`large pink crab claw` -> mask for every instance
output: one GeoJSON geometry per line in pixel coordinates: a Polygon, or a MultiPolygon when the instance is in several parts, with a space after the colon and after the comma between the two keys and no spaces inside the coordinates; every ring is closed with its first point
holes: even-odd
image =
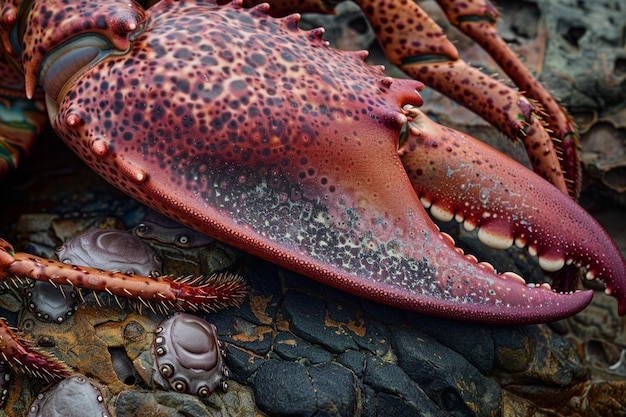
{"type": "Polygon", "coordinates": [[[125,56],[100,57],[58,88],[63,51],[73,43],[71,39],[55,51],[54,60],[43,59],[41,79],[55,130],[88,164],[110,182],[151,207],[198,230],[315,279],[377,301],[438,316],[485,322],[528,323],[559,319],[578,312],[590,302],[593,293],[569,288],[566,293],[556,293],[546,285],[530,286],[514,274],[496,272],[489,266],[459,252],[449,237],[439,232],[421,205],[418,193],[432,210],[463,219],[466,225],[480,227],[482,240],[500,247],[516,242],[537,251],[541,263],[551,269],[569,262],[587,267],[590,274],[604,280],[620,305],[620,313],[626,312],[624,259],[600,226],[573,201],[535,175],[474,140],[457,138],[448,131],[436,128],[405,105],[421,106],[420,82],[387,78],[380,68],[364,65],[363,54],[331,50],[321,38],[321,29],[303,33],[297,27],[299,16],[271,19],[264,5],[247,10],[236,3],[224,6],[190,1],[162,1],[148,11],[125,56]],[[407,125],[409,136],[399,145],[399,137],[407,125]]]}

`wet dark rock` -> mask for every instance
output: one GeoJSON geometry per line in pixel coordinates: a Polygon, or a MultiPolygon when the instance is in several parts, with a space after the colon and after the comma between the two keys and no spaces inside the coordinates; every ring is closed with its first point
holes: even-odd
{"type": "Polygon", "coordinates": [[[282,306],[284,318],[289,321],[292,332],[300,337],[322,346],[334,353],[340,353],[350,349],[358,349],[358,346],[346,329],[342,327],[337,326],[334,331],[328,333],[328,328],[332,326],[326,315],[326,303],[323,299],[315,297],[311,297],[299,291],[288,291],[285,295],[282,306]]]}
{"type": "Polygon", "coordinates": [[[360,393],[358,389],[358,384],[356,379],[352,373],[346,368],[335,362],[321,364],[308,367],[308,373],[311,379],[311,383],[316,393],[317,416],[355,416],[357,412],[360,393]]]}
{"type": "Polygon", "coordinates": [[[316,409],[315,394],[306,367],[293,362],[281,361],[269,361],[260,367],[254,378],[253,385],[254,394],[260,409],[267,413],[277,416],[283,416],[304,417],[313,415],[316,409]]]}
{"type": "Polygon", "coordinates": [[[116,403],[116,413],[117,417],[148,417],[157,415],[160,417],[184,417],[188,416],[201,417],[209,417],[218,416],[214,412],[198,399],[189,395],[171,392],[146,392],[127,390],[119,394],[116,403]]]}
{"type": "Polygon", "coordinates": [[[299,361],[303,360],[310,364],[317,364],[331,361],[332,357],[330,353],[326,350],[316,346],[300,338],[289,332],[281,332],[274,338],[273,345],[273,352],[285,360],[295,361],[299,361]]]}
{"type": "Polygon", "coordinates": [[[460,354],[464,357],[483,374],[489,374],[492,369],[494,361],[495,350],[492,332],[492,327],[471,323],[449,320],[417,314],[408,314],[408,321],[415,327],[435,338],[438,342],[460,354]]]}
{"type": "Polygon", "coordinates": [[[251,380],[253,374],[263,365],[270,360],[252,354],[248,351],[230,343],[227,347],[227,356],[226,360],[230,373],[230,377],[240,383],[245,384],[251,380]]]}
{"type": "Polygon", "coordinates": [[[571,396],[570,390],[578,390],[589,377],[587,368],[583,364],[579,353],[571,341],[548,330],[546,325],[515,328],[501,328],[494,332],[494,339],[496,346],[496,360],[494,372],[500,383],[512,392],[525,398],[533,398],[537,404],[549,407],[562,402],[571,396]],[[538,395],[548,392],[552,395],[538,395]]]}
{"type": "Polygon", "coordinates": [[[366,358],[369,356],[360,351],[349,350],[337,356],[336,360],[339,363],[353,371],[356,376],[361,379],[364,373],[366,365],[366,358]]]}
{"type": "MultiPolygon", "coordinates": [[[[392,402],[394,406],[405,410],[409,410],[418,411],[424,415],[441,416],[446,415],[433,402],[419,385],[399,366],[392,363],[385,362],[379,357],[373,356],[369,356],[366,360],[365,368],[364,383],[373,389],[377,394],[378,401],[388,402],[392,402]],[[395,401],[389,397],[396,397],[395,401]]],[[[380,408],[379,413],[391,413],[385,408],[380,408]]]]}
{"type": "Polygon", "coordinates": [[[357,408],[358,389],[355,377],[348,369],[336,363],[330,363],[311,366],[304,366],[293,362],[281,361],[271,361],[261,366],[254,379],[254,391],[257,404],[261,410],[273,416],[351,416],[355,415],[357,408]]]}
{"type": "Polygon", "coordinates": [[[484,416],[491,416],[498,415],[500,408],[500,387],[496,381],[483,375],[464,358],[454,351],[440,344],[434,339],[415,329],[399,327],[392,330],[392,341],[399,365],[427,394],[439,407],[454,416],[465,416],[469,415],[484,416]]]}

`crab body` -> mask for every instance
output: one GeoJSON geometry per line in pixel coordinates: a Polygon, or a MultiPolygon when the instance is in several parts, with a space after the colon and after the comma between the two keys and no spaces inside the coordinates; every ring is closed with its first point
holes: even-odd
{"type": "MultiPolygon", "coordinates": [[[[265,5],[246,10],[236,3],[221,6],[210,2],[165,0],[146,10],[134,4],[62,6],[46,14],[46,5],[37,1],[27,12],[19,55],[4,35],[5,47],[14,52],[6,54],[23,67],[27,95],[42,100],[35,87],[42,85],[52,127],[83,160],[108,181],[154,209],[190,227],[310,277],[370,299],[434,315],[492,323],[531,323],[558,319],[581,311],[590,301],[592,293],[577,290],[571,281],[562,285],[565,293],[555,293],[548,285],[530,286],[513,273],[497,273],[491,266],[463,253],[428,217],[425,207],[442,220],[458,219],[490,246],[505,248],[514,244],[529,248],[546,270],[585,266],[589,278],[601,278],[618,301],[620,314],[626,312],[626,262],[604,230],[566,194],[498,152],[459,132],[436,125],[417,109],[422,103],[420,81],[390,79],[380,68],[363,63],[364,53],[332,50],[321,38],[322,30],[303,32],[297,28],[299,17],[271,18],[265,5]],[[56,29],[54,20],[66,22],[56,29]],[[557,211],[562,220],[552,219],[557,211]]],[[[56,280],[65,273],[59,265],[49,264],[40,275],[56,280]]],[[[16,20],[16,10],[7,6],[2,16],[6,31],[16,20]]],[[[119,287],[131,296],[143,296],[139,287],[128,280],[119,287]]],[[[6,256],[6,273],[25,272],[6,256]]],[[[549,145],[540,141],[528,147],[541,152],[549,145]]],[[[519,113],[532,112],[522,99],[519,113]]],[[[106,281],[99,281],[95,289],[109,289],[106,281]]]]}

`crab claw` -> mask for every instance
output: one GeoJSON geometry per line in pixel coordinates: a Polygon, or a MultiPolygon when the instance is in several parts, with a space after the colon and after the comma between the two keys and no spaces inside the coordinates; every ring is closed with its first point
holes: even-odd
{"type": "Polygon", "coordinates": [[[28,13],[23,19],[25,23],[22,40],[24,45],[38,44],[38,48],[26,48],[22,51],[21,58],[24,69],[25,87],[27,96],[32,99],[37,83],[49,84],[46,93],[54,99],[63,86],[63,82],[69,74],[98,59],[100,54],[123,53],[128,50],[132,38],[141,28],[144,18],[144,11],[137,3],[121,0],[102,2],[85,2],[68,7],[65,1],[52,0],[44,2],[34,2],[28,13]],[[71,52],[64,51],[69,44],[71,52]]]}
{"type": "Polygon", "coordinates": [[[135,39],[127,56],[108,58],[78,74],[57,97],[51,123],[56,131],[90,166],[114,185],[165,215],[209,235],[325,283],[374,300],[435,315],[484,322],[528,323],[558,319],[578,312],[590,302],[592,293],[580,291],[560,295],[545,286],[531,288],[513,274],[495,274],[492,268],[457,252],[449,238],[438,230],[420,203],[398,154],[398,139],[408,120],[404,105],[422,105],[419,82],[389,78],[379,67],[366,66],[363,52],[343,52],[329,49],[320,30],[304,32],[298,29],[299,16],[294,15],[278,20],[269,19],[266,5],[244,10],[238,2],[222,7],[203,3],[163,1],[148,10],[147,29],[135,39]]]}
{"type": "MultiPolygon", "coordinates": [[[[458,131],[438,125],[417,109],[411,108],[406,110],[411,118],[408,135],[400,150],[401,158],[411,181],[422,203],[436,219],[443,221],[458,220],[468,232],[477,229],[477,236],[482,243],[498,249],[507,249],[513,245],[528,249],[530,254],[536,256],[539,264],[545,271],[556,272],[573,265],[586,271],[586,278],[604,280],[607,293],[617,298],[619,315],[626,314],[626,264],[620,251],[603,228],[573,200],[550,184],[518,163],[479,141],[458,131]]],[[[576,280],[565,279],[557,274],[552,285],[565,292],[575,291],[576,280]]],[[[554,294],[555,300],[562,295],[554,294]]]]}

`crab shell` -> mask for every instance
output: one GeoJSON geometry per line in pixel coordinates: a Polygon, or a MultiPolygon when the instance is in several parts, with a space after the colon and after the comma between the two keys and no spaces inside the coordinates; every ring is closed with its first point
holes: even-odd
{"type": "MultiPolygon", "coordinates": [[[[55,130],[84,161],[111,183],[156,210],[195,229],[315,279],[380,302],[435,315],[483,322],[528,323],[558,319],[578,312],[590,302],[593,293],[566,288],[567,293],[558,294],[546,285],[530,286],[513,273],[498,274],[488,265],[463,254],[432,222],[420,201],[443,217],[456,217],[482,230],[482,240],[500,248],[514,243],[529,247],[550,270],[566,264],[586,266],[590,278],[601,278],[618,301],[620,313],[626,313],[625,260],[602,228],[574,202],[539,177],[476,140],[432,124],[414,106],[421,106],[420,82],[388,78],[380,68],[363,64],[365,53],[330,50],[318,30],[304,32],[296,28],[300,17],[269,18],[266,5],[247,10],[235,2],[225,6],[191,1],[163,1],[145,12],[125,13],[109,30],[113,34],[109,49],[99,48],[102,36],[69,39],[77,48],[65,54],[61,48],[49,58],[27,49],[24,61],[27,88],[34,88],[36,70],[47,96],[48,110],[55,130]],[[67,74],[68,62],[76,65],[76,74],[67,74]],[[490,190],[487,202],[480,190],[490,190]]],[[[92,17],[81,27],[68,12],[68,33],[49,32],[62,39],[94,30],[96,18],[92,17]]],[[[51,27],[50,22],[38,22],[36,27],[51,27]]],[[[51,42],[51,35],[44,31],[41,37],[51,42]]]]}

